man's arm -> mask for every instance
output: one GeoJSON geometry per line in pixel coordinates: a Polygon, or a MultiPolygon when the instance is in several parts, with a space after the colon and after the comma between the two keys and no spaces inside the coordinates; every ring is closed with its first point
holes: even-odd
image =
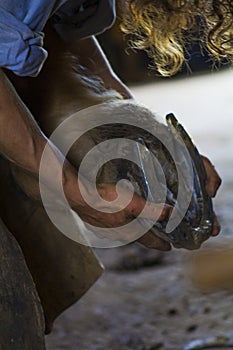
{"type": "Polygon", "coordinates": [[[12,163],[13,172],[20,185],[27,194],[37,199],[40,198],[39,179],[40,163],[45,146],[48,145],[46,155],[46,160],[48,164],[47,171],[40,174],[41,179],[48,190],[56,193],[59,188],[59,182],[62,175],[62,183],[65,194],[69,203],[77,212],[85,210],[85,203],[83,199],[79,187],[83,184],[77,181],[78,177],[75,169],[65,158],[55,145],[50,142],[42,132],[28,109],[22,101],[11,83],[1,68],[0,69],[0,153],[12,163]]]}
{"type": "MultiPolygon", "coordinates": [[[[30,112],[18,96],[14,88],[4,73],[0,68],[0,153],[23,171],[38,180],[39,174],[40,162],[44,148],[47,143],[47,139],[38,126],[30,112]]],[[[59,176],[58,175],[62,168],[61,164],[63,163],[64,158],[60,151],[55,146],[51,144],[48,152],[49,170],[48,174],[43,174],[45,183],[50,189],[55,189],[59,180],[59,176]]],[[[69,181],[76,182],[76,174],[74,168],[67,162],[65,162],[65,168],[63,172],[64,187],[69,181]]],[[[39,196],[39,189],[36,195],[39,196]]]]}

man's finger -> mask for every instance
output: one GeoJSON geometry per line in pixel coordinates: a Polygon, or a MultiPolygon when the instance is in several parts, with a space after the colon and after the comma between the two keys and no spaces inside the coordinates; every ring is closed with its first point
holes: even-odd
{"type": "Polygon", "coordinates": [[[211,198],[215,196],[217,191],[220,186],[222,181],[220,177],[215,169],[214,165],[211,163],[209,159],[204,156],[202,156],[202,160],[205,167],[206,172],[207,176],[206,187],[207,192],[211,198]]]}
{"type": "Polygon", "coordinates": [[[221,227],[219,223],[218,219],[215,215],[214,224],[213,222],[212,236],[217,236],[219,233],[221,229],[221,227]]]}
{"type": "Polygon", "coordinates": [[[163,251],[167,251],[171,250],[171,245],[167,242],[158,237],[154,234],[152,232],[148,232],[140,238],[139,237],[138,242],[147,247],[147,248],[151,248],[156,249],[163,251]]]}
{"type": "Polygon", "coordinates": [[[168,219],[172,210],[172,207],[166,204],[162,204],[162,203],[157,204],[145,201],[142,197],[136,195],[135,194],[133,199],[127,208],[128,213],[134,217],[137,217],[142,211],[143,209],[143,218],[149,219],[157,221],[162,221],[168,219]]]}

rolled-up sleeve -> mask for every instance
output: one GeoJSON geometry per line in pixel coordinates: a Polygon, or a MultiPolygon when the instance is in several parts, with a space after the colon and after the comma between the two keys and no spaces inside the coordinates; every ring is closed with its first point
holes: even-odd
{"type": "Polygon", "coordinates": [[[12,70],[16,74],[22,76],[36,76],[40,71],[43,64],[47,57],[47,53],[43,46],[43,33],[39,32],[33,31],[26,24],[19,20],[14,15],[0,7],[0,66],[12,70]]]}

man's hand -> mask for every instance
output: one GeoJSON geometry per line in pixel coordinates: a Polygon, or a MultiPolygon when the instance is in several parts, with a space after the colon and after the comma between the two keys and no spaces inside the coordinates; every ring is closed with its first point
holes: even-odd
{"type": "MultiPolygon", "coordinates": [[[[90,224],[96,228],[94,233],[100,237],[104,237],[101,232],[101,228],[110,228],[109,233],[104,235],[114,240],[122,240],[128,243],[133,241],[135,236],[136,238],[137,230],[143,227],[135,222],[134,228],[135,232],[125,230],[121,230],[121,227],[129,223],[139,215],[143,211],[143,218],[160,221],[164,220],[169,217],[171,210],[170,206],[162,204],[156,204],[148,202],[144,199],[128,190],[118,187],[118,188],[113,184],[102,184],[98,186],[98,193],[100,197],[95,198],[94,191],[91,190],[91,184],[85,184],[86,194],[88,200],[92,205],[86,205],[80,211],[80,208],[75,209],[81,218],[88,224],[90,224]],[[102,203],[101,199],[105,200],[102,203]]],[[[169,243],[156,236],[151,232],[147,232],[137,240],[142,244],[149,248],[153,248],[165,251],[172,249],[169,243]]]]}
{"type": "MultiPolygon", "coordinates": [[[[104,235],[114,240],[120,239],[128,243],[133,241],[137,230],[137,226],[135,226],[135,232],[129,232],[117,229],[129,223],[139,215],[143,210],[143,218],[161,221],[168,219],[172,208],[166,205],[150,203],[141,197],[128,190],[118,187],[113,184],[103,184],[99,185],[97,194],[93,189],[93,185],[84,180],[77,185],[77,177],[68,172],[70,174],[64,184],[64,190],[68,201],[71,207],[86,223],[96,227],[95,234],[100,237],[104,237],[102,233],[103,228],[109,228],[109,234],[104,235]],[[89,206],[86,201],[82,196],[84,192],[88,200],[89,206]],[[80,186],[84,188],[80,194],[80,186]]],[[[28,195],[38,199],[39,188],[38,187],[38,180],[24,173],[24,176],[20,176],[20,172],[14,172],[16,180],[23,189],[28,195]]],[[[214,196],[221,182],[221,180],[210,161],[206,157],[202,157],[207,171],[207,190],[210,196],[214,196]]],[[[172,249],[169,243],[156,236],[151,232],[147,232],[137,240],[147,247],[165,251],[172,249]]],[[[212,233],[213,237],[219,233],[220,227],[216,217],[212,233]]]]}
{"type": "Polygon", "coordinates": [[[210,197],[215,197],[216,194],[218,189],[220,186],[222,181],[214,166],[207,157],[203,156],[202,155],[202,160],[205,167],[206,172],[207,176],[206,189],[210,197]]]}
{"type": "MultiPolygon", "coordinates": [[[[77,177],[68,175],[68,180],[64,184],[64,190],[68,201],[71,207],[87,225],[91,224],[97,237],[103,238],[105,237],[114,240],[121,240],[127,243],[134,241],[137,237],[137,229],[141,230],[142,226],[138,223],[133,226],[134,230],[121,230],[121,227],[129,223],[139,215],[143,210],[143,218],[161,221],[169,217],[171,207],[161,204],[149,203],[141,197],[128,190],[118,187],[114,184],[103,184],[98,187],[98,193],[95,192],[92,184],[84,180],[77,185],[77,177]],[[103,235],[103,228],[109,228],[109,231],[103,235]],[[80,194],[80,187],[84,190],[80,194]],[[85,198],[81,197],[84,192],[85,198]],[[101,199],[105,200],[102,203],[101,199]]],[[[12,164],[11,169],[16,182],[27,195],[35,200],[40,200],[40,192],[38,179],[12,164]]],[[[170,244],[151,233],[152,232],[148,232],[138,239],[139,242],[147,247],[165,251],[171,249],[170,244]]],[[[62,204],[55,199],[59,193],[55,190],[47,188],[54,209],[62,204]]]]}
{"type": "MultiPolygon", "coordinates": [[[[220,186],[222,181],[214,166],[207,157],[203,156],[202,155],[202,160],[205,167],[206,172],[207,176],[206,187],[207,192],[210,197],[215,197],[216,194],[218,189],[220,186]]],[[[215,219],[213,227],[212,235],[215,236],[219,233],[221,228],[217,218],[215,215],[215,219]]]]}

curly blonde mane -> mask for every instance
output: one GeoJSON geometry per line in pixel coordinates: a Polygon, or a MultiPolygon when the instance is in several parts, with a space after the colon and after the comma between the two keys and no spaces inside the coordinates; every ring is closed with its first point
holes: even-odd
{"type": "Polygon", "coordinates": [[[130,44],[133,48],[146,50],[151,58],[152,57],[157,70],[161,75],[166,76],[172,75],[179,71],[185,59],[185,50],[192,37],[190,33],[199,33],[198,35],[201,39],[201,43],[206,46],[210,54],[220,61],[223,59],[233,60],[233,0],[125,0],[122,4],[124,14],[122,19],[121,28],[123,32],[131,35],[130,44]]]}

